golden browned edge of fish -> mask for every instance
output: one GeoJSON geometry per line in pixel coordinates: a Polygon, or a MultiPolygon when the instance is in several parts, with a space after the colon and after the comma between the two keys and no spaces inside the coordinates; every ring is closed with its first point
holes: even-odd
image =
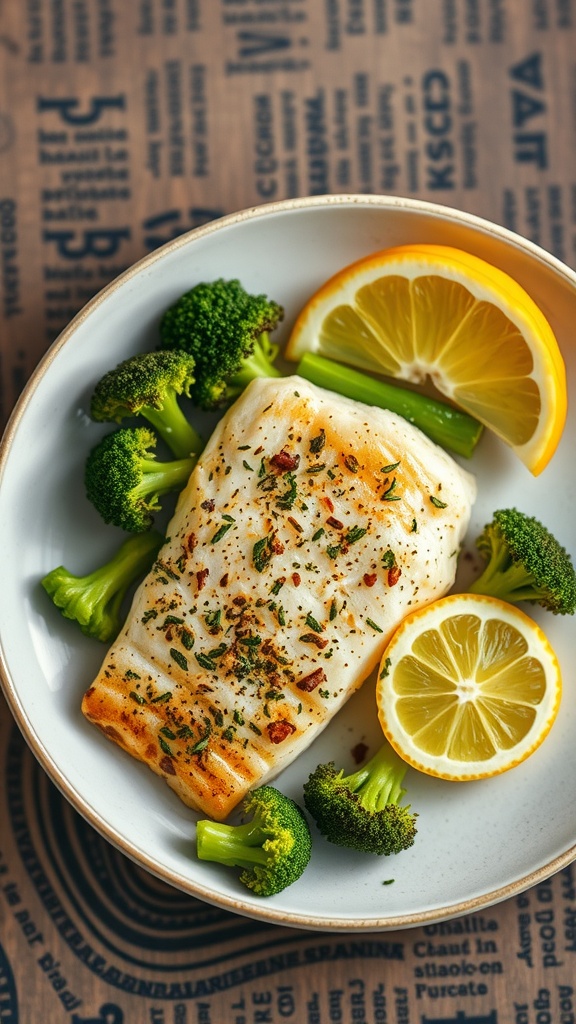
{"type": "Polygon", "coordinates": [[[251,788],[269,781],[307,747],[378,664],[389,638],[407,613],[444,594],[454,582],[459,548],[468,523],[476,486],[470,474],[401,417],[335,396],[296,377],[254,381],[218,424],[179,500],[163,547],[151,572],[138,590],[124,628],[85,695],[81,710],[106,736],[161,776],[188,806],[222,821],[251,788]]]}

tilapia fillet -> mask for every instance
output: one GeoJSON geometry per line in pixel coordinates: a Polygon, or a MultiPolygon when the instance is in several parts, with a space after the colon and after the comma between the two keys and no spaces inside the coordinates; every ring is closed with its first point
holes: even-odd
{"type": "Polygon", "coordinates": [[[408,612],[444,594],[454,582],[458,549],[466,529],[475,492],[474,479],[402,417],[335,396],[296,377],[254,381],[220,421],[180,497],[157,561],[136,594],[128,619],[82,702],[83,713],[110,738],[165,779],[187,805],[222,821],[253,786],[269,781],[307,747],[375,667],[392,632],[408,612]]]}

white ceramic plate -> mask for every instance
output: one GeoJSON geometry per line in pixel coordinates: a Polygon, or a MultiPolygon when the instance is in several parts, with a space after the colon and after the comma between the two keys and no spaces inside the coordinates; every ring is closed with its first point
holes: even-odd
{"type": "MultiPolygon", "coordinates": [[[[150,772],[101,736],[80,714],[80,699],[103,657],[104,646],[85,638],[52,607],[38,584],[43,574],[62,562],[78,574],[95,567],[113,552],[122,534],[103,526],[83,494],[83,465],[88,450],[107,429],[90,422],[85,412],[93,385],[105,371],[130,354],[157,346],[157,324],[162,311],[196,281],[239,276],[247,289],[267,293],[286,307],[285,335],[304,301],[328,276],[351,261],[380,248],[410,242],[434,242],[462,247],[504,268],[527,288],[552,323],[567,362],[570,396],[576,391],[576,356],[572,336],[576,315],[576,275],[542,250],[494,225],[440,206],[396,198],[331,195],[260,207],[218,221],[169,243],[125,273],[88,304],[49,351],[22,396],[4,437],[0,467],[0,535],[2,539],[2,585],[0,589],[0,636],[3,682],[8,702],[32,750],[63,793],[101,834],[141,865],[186,892],[239,913],[285,925],[346,931],[400,928],[451,917],[500,901],[548,876],[576,858],[576,681],[572,672],[575,621],[536,611],[564,667],[564,696],[560,715],[547,741],[525,764],[497,778],[460,785],[428,778],[410,770],[405,778],[413,808],[420,813],[416,845],[395,858],[378,858],[345,851],[317,839],[310,865],[298,882],[269,900],[253,896],[238,882],[235,871],[195,860],[193,814],[150,772]]],[[[571,411],[563,440],[550,466],[536,480],[500,443],[485,435],[469,467],[477,474],[480,490],[470,530],[470,542],[498,506],[514,505],[540,517],[576,556],[574,457],[575,413],[571,411]]],[[[312,746],[276,782],[288,794],[301,801],[301,785],[318,762],[333,759],[352,769],[351,749],[359,740],[380,744],[370,681],[312,746]]]]}

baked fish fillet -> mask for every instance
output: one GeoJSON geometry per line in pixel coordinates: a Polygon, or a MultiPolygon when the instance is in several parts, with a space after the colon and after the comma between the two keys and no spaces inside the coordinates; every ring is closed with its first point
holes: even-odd
{"type": "Polygon", "coordinates": [[[387,641],[406,613],[444,594],[453,585],[459,548],[475,494],[475,481],[444,452],[401,417],[336,396],[296,377],[254,381],[219,422],[179,500],[158,559],[136,594],[125,626],[83,699],[83,713],[110,738],[165,779],[187,805],[222,821],[251,788],[270,780],[306,748],[377,665],[387,641]]]}

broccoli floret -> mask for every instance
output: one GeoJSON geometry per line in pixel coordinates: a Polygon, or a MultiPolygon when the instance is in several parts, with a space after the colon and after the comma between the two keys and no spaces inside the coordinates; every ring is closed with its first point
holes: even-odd
{"type": "Polygon", "coordinates": [[[283,317],[283,308],[262,294],[254,295],[248,294],[238,280],[219,279],[210,283],[200,283],[180,297],[178,301],[164,313],[160,323],[161,348],[183,351],[192,355],[195,361],[195,381],[191,386],[191,397],[200,408],[209,409],[227,404],[239,395],[251,380],[257,377],[274,377],[282,375],[273,363],[278,353],[278,347],[270,342],[269,335],[283,317]]]}
{"type": "Polygon", "coordinates": [[[93,419],[100,422],[120,422],[129,416],[141,416],[151,424],[169,447],[176,458],[183,458],[193,453],[198,454],[204,446],[200,436],[188,421],[178,403],[178,396],[183,395],[189,397],[191,387],[194,382],[194,358],[184,352],[159,351],[138,354],[122,362],[103,376],[96,386],[92,395],[90,411],[93,419]]]}
{"type": "Polygon", "coordinates": [[[304,802],[322,834],[332,843],[359,851],[381,855],[397,854],[413,845],[416,832],[415,822],[416,816],[408,806],[398,806],[406,791],[401,785],[408,766],[386,742],[365,765],[346,777],[343,770],[337,771],[334,762],[320,764],[310,776],[304,787],[304,802]]]}
{"type": "Polygon", "coordinates": [[[249,822],[235,826],[204,819],[197,823],[197,854],[200,859],[217,862],[228,866],[241,868],[240,881],[259,896],[269,896],[280,892],[299,878],[310,860],[312,845],[310,830],[302,810],[295,802],[272,786],[262,786],[249,793],[242,805],[244,812],[253,816],[249,822]]]}
{"type": "Polygon", "coordinates": [[[122,625],[121,608],[123,600],[130,586],[149,569],[163,541],[162,536],[154,530],[127,539],[108,562],[85,576],[76,576],[62,565],[52,570],[41,580],[41,584],[56,606],[66,618],[76,621],[86,636],[105,642],[117,637],[122,625]]]}
{"type": "Polygon", "coordinates": [[[159,496],[182,489],[196,462],[196,457],[191,457],[164,462],[157,461],[153,451],[157,441],[156,435],[146,427],[133,428],[121,428],[105,437],[90,453],[86,462],[85,475],[86,494],[104,520],[129,532],[142,532],[151,528],[153,520],[152,512],[160,510],[159,496]]]}
{"type": "Polygon", "coordinates": [[[537,603],[555,614],[574,614],[576,607],[576,575],[570,556],[551,533],[537,518],[526,515],[514,508],[497,510],[476,541],[476,545],[487,561],[486,567],[469,588],[471,592],[496,597],[511,603],[524,602],[537,603]]]}

